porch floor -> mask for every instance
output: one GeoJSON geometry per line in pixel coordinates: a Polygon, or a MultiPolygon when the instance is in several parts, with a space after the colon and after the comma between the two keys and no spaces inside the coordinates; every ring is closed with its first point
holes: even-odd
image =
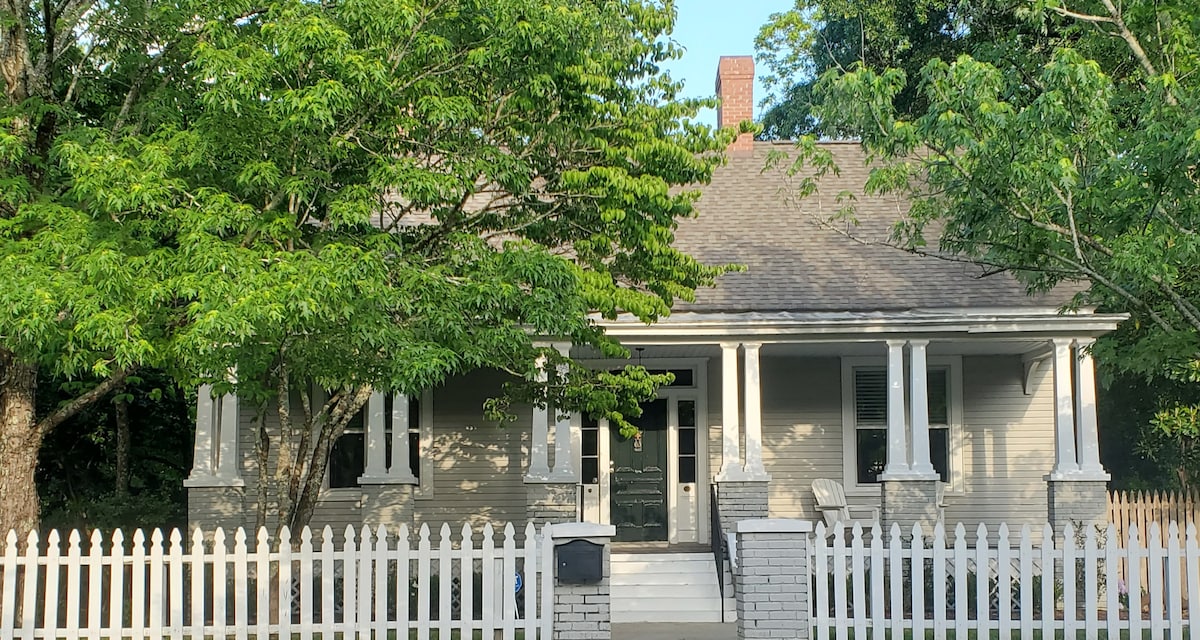
{"type": "Polygon", "coordinates": [[[612,640],[735,640],[737,635],[736,630],[736,623],[625,623],[627,624],[612,624],[612,640]]]}
{"type": "Polygon", "coordinates": [[[615,542],[610,545],[613,553],[627,553],[631,554],[650,553],[696,553],[711,552],[710,544],[700,543],[681,543],[673,544],[663,541],[653,541],[649,542],[615,542]]]}

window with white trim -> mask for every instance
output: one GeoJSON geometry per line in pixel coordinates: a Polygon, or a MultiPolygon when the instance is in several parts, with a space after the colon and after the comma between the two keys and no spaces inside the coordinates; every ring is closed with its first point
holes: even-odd
{"type": "MultiPolygon", "coordinates": [[[[343,433],[331,447],[327,473],[328,487],[332,489],[359,487],[366,470],[368,440],[366,434],[366,418],[368,407],[364,406],[348,423],[343,433]]],[[[429,465],[422,464],[423,443],[428,441],[421,428],[429,418],[423,414],[422,397],[406,397],[409,407],[406,434],[409,449],[407,463],[414,477],[418,479],[423,489],[428,485],[428,469],[423,475],[422,468],[429,465]]],[[[383,417],[384,433],[382,439],[385,444],[385,466],[391,464],[393,459],[393,425],[391,417],[396,399],[405,397],[388,394],[384,396],[383,417]]]]}
{"type": "Polygon", "coordinates": [[[329,489],[359,487],[358,479],[364,474],[366,462],[366,440],[365,431],[366,409],[364,406],[347,424],[344,431],[333,444],[330,450],[327,472],[329,489]]]}
{"type": "MultiPolygon", "coordinates": [[[[847,484],[863,487],[880,484],[879,474],[883,472],[887,463],[887,367],[873,364],[850,364],[845,379],[849,388],[845,390],[849,399],[845,414],[849,422],[845,441],[847,470],[846,477],[847,484]]],[[[955,478],[954,444],[957,409],[955,395],[955,379],[957,368],[952,359],[930,358],[927,373],[930,461],[942,482],[953,483],[955,478]]],[[[906,383],[906,406],[911,403],[906,383]]],[[[877,359],[864,359],[873,363],[877,359]]]]}

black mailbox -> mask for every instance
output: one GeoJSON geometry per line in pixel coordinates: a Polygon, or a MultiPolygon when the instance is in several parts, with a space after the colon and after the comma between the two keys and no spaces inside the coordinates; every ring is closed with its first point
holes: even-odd
{"type": "Polygon", "coordinates": [[[556,547],[557,582],[562,585],[579,584],[597,584],[603,580],[603,545],[597,544],[583,540],[576,540],[556,547]]]}

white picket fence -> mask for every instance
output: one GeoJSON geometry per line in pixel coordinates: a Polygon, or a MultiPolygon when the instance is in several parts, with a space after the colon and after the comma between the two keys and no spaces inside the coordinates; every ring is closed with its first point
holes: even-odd
{"type": "Polygon", "coordinates": [[[542,544],[546,532],[529,523],[520,539],[510,523],[499,537],[489,523],[478,534],[465,524],[457,536],[444,524],[435,542],[424,524],[414,542],[406,525],[395,531],[347,528],[339,541],[327,526],[316,541],[310,529],[303,529],[298,547],[272,541],[262,529],[252,549],[243,529],[236,530],[230,550],[226,534],[219,529],[207,536],[197,529],[187,545],[177,529],[166,536],[156,528],[148,537],[139,529],[128,542],[119,530],[106,539],[95,531],[86,550],[79,532],[70,532],[64,554],[59,534],[53,530],[42,545],[34,532],[22,546],[14,532],[8,535],[0,570],[0,638],[55,639],[235,638],[344,638],[461,638],[550,639],[552,616],[551,544],[542,544]]]}
{"type": "Polygon", "coordinates": [[[1194,523],[1187,526],[1186,539],[1173,522],[1163,537],[1157,525],[1152,525],[1144,545],[1135,526],[1126,540],[1118,540],[1115,528],[1067,530],[1057,545],[1051,527],[1036,529],[1024,525],[1015,535],[1005,524],[992,533],[982,523],[972,537],[960,523],[949,540],[941,524],[928,536],[916,525],[904,537],[896,524],[885,537],[878,524],[865,532],[857,523],[852,530],[829,531],[820,523],[810,541],[810,613],[817,640],[881,638],[889,631],[892,638],[1013,638],[1101,638],[1195,638],[1194,623],[1200,621],[1200,545],[1194,523]],[[1120,575],[1122,565],[1142,569],[1129,571],[1127,584],[1120,575]]]}

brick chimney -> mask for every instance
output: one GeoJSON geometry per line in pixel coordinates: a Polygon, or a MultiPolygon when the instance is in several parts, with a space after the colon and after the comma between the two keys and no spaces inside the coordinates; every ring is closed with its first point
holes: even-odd
{"type": "MultiPolygon", "coordinates": [[[[720,102],[717,112],[719,128],[736,128],[741,121],[751,120],[753,116],[753,101],[754,61],[752,56],[722,56],[719,61],[715,89],[720,102]]],[[[730,155],[749,155],[753,149],[753,136],[749,133],[743,133],[726,149],[730,155]]]]}

